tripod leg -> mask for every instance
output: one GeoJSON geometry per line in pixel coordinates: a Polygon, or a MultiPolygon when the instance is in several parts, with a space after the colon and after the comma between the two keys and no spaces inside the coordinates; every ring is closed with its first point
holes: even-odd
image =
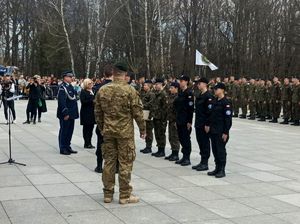
{"type": "Polygon", "coordinates": [[[26,166],[26,164],[15,162],[12,163],[14,164],[24,166],[26,166]]]}

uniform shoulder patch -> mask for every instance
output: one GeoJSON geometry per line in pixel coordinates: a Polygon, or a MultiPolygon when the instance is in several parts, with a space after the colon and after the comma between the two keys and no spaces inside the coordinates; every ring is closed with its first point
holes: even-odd
{"type": "Polygon", "coordinates": [[[189,102],[189,106],[193,106],[194,103],[191,101],[189,102]]]}
{"type": "Polygon", "coordinates": [[[230,105],[228,104],[225,106],[228,108],[230,108],[230,105]]]}
{"type": "Polygon", "coordinates": [[[231,111],[229,110],[227,110],[226,113],[226,115],[230,116],[231,115],[231,111]]]}

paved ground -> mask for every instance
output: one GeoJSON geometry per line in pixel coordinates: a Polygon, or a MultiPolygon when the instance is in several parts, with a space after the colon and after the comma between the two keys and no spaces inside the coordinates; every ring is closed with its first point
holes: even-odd
{"type": "MultiPolygon", "coordinates": [[[[220,180],[210,177],[203,173],[192,171],[190,167],[183,168],[162,159],[156,159],[137,153],[137,160],[134,167],[133,184],[136,193],[143,201],[137,205],[119,206],[117,194],[114,203],[107,205],[103,204],[101,176],[93,172],[95,165],[94,151],[82,149],[81,127],[77,124],[74,136],[74,149],[78,150],[79,154],[65,157],[58,154],[57,143],[58,122],[55,116],[56,102],[48,102],[49,111],[43,118],[43,123],[35,126],[20,124],[25,118],[25,101],[17,102],[18,125],[13,125],[13,156],[17,161],[26,163],[27,167],[4,165],[0,165],[0,224],[61,224],[66,223],[79,224],[115,224],[124,223],[133,224],[140,223],[163,224],[176,223],[199,224],[284,224],[289,223],[300,224],[300,128],[235,119],[228,148],[229,157],[227,178],[220,180]]],[[[7,125],[0,124],[0,161],[7,161],[7,125]]],[[[197,144],[193,135],[193,146],[192,160],[195,165],[199,159],[197,144]]],[[[144,145],[141,140],[137,140],[137,149],[141,149],[144,145]]],[[[3,123],[2,110],[0,118],[3,123]]]]}

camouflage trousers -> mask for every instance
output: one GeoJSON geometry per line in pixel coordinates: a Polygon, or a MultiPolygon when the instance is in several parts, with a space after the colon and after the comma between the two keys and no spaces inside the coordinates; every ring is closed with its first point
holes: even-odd
{"type": "Polygon", "coordinates": [[[248,104],[246,103],[249,102],[245,99],[243,100],[241,100],[241,102],[240,106],[242,111],[242,115],[247,115],[247,111],[248,113],[247,108],[248,104]]]}
{"type": "Polygon", "coordinates": [[[132,168],[133,168],[133,161],[135,160],[136,156],[134,138],[122,138],[104,137],[104,142],[102,145],[102,151],[104,162],[104,166],[103,170],[102,179],[104,187],[103,189],[104,193],[104,197],[112,198],[114,193],[115,179],[115,175],[117,167],[117,162],[119,165],[119,183],[120,199],[124,199],[128,198],[131,194],[132,190],[132,186],[130,185],[132,168]]]}
{"type": "Polygon", "coordinates": [[[292,105],[290,101],[285,101],[285,99],[282,103],[283,111],[283,118],[286,119],[290,119],[291,117],[291,115],[292,105]]]}
{"type": "Polygon", "coordinates": [[[256,102],[253,100],[249,100],[249,108],[251,117],[255,117],[256,115],[256,102]]]}
{"type": "Polygon", "coordinates": [[[300,104],[298,103],[292,103],[292,119],[297,121],[300,120],[300,104]]]}
{"type": "Polygon", "coordinates": [[[152,148],[153,138],[153,122],[151,119],[150,121],[146,121],[146,138],[145,140],[147,149],[148,148],[152,148]]]}
{"type": "Polygon", "coordinates": [[[167,122],[164,120],[157,119],[153,119],[154,130],[155,138],[157,143],[157,147],[160,148],[165,148],[166,144],[166,130],[167,122]]]}
{"type": "Polygon", "coordinates": [[[239,103],[238,99],[233,99],[232,102],[232,106],[234,114],[234,115],[238,115],[239,113],[239,103]]]}
{"type": "Polygon", "coordinates": [[[260,110],[259,115],[261,118],[265,118],[268,114],[268,108],[267,108],[268,106],[266,102],[264,101],[260,101],[259,103],[258,101],[259,112],[260,110]]]}
{"type": "Polygon", "coordinates": [[[171,148],[171,149],[175,151],[179,151],[180,149],[180,144],[178,136],[178,134],[177,130],[176,121],[169,121],[168,126],[169,144],[170,142],[171,148]]]}
{"type": "Polygon", "coordinates": [[[271,113],[273,118],[277,119],[278,118],[279,118],[281,111],[281,103],[277,101],[277,102],[272,100],[272,111],[271,113]]]}

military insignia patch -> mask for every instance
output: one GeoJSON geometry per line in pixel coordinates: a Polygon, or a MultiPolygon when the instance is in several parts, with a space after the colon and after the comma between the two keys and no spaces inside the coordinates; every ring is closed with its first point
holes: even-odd
{"type": "Polygon", "coordinates": [[[211,109],[212,108],[212,104],[209,104],[208,107],[208,109],[211,109]]]}
{"type": "Polygon", "coordinates": [[[230,116],[231,115],[231,111],[229,110],[227,110],[226,113],[226,115],[230,116]]]}
{"type": "Polygon", "coordinates": [[[226,105],[227,108],[230,108],[230,105],[226,105]]]}
{"type": "Polygon", "coordinates": [[[189,102],[189,106],[193,106],[193,102],[189,102]]]}

